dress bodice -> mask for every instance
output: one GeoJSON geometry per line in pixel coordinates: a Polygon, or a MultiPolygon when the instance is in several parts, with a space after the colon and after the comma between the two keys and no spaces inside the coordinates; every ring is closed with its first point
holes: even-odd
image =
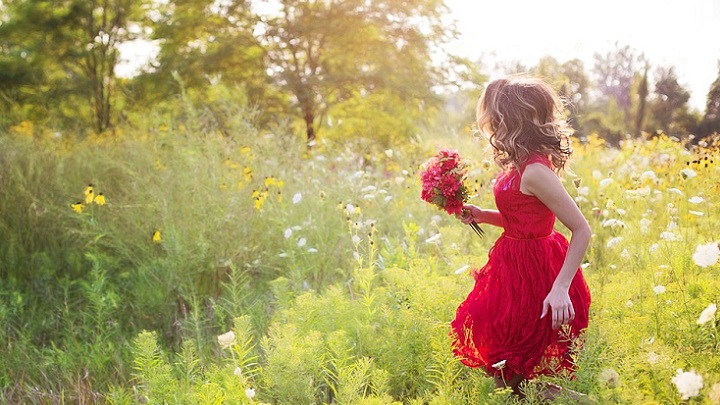
{"type": "Polygon", "coordinates": [[[501,215],[505,236],[514,239],[535,239],[547,237],[553,232],[555,221],[555,214],[543,204],[537,197],[520,192],[520,185],[522,174],[527,164],[539,162],[551,168],[551,164],[547,156],[533,155],[519,168],[515,168],[501,172],[497,177],[493,189],[497,208],[501,215]]]}

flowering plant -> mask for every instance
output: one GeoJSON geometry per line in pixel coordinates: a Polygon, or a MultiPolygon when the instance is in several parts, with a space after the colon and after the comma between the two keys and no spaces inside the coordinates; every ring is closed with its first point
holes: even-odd
{"type": "MultiPolygon", "coordinates": [[[[463,211],[463,205],[469,198],[468,188],[464,184],[467,174],[467,164],[459,155],[457,151],[449,149],[442,149],[436,155],[423,164],[421,174],[422,189],[421,198],[452,215],[461,215],[463,211]]],[[[474,220],[470,225],[477,235],[482,237],[483,231],[474,220]]]]}

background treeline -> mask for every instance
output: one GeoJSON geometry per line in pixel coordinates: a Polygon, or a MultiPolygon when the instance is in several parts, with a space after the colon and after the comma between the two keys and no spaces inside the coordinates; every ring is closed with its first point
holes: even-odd
{"type": "MultiPolygon", "coordinates": [[[[443,2],[430,0],[337,1],[143,0],[5,0],[0,5],[0,104],[3,110],[0,125],[6,128],[24,121],[84,136],[89,132],[100,133],[133,120],[151,107],[173,109],[182,91],[205,106],[205,113],[214,117],[220,130],[226,132],[228,116],[212,103],[211,87],[220,85],[257,110],[255,124],[265,132],[287,121],[310,142],[321,132],[329,140],[369,137],[385,145],[412,137],[420,126],[447,121],[449,112],[466,124],[481,85],[486,81],[481,65],[443,52],[443,45],[457,35],[443,2]],[[116,78],[115,69],[120,61],[119,48],[139,40],[154,42],[160,49],[156,57],[133,78],[116,78]]],[[[688,106],[690,92],[679,82],[674,66],[655,66],[638,50],[620,44],[605,54],[596,54],[593,66],[585,66],[581,60],[558,61],[547,56],[534,66],[511,66],[505,71],[531,70],[550,79],[572,104],[571,120],[582,137],[595,132],[613,144],[626,135],[661,132],[678,136],[693,134],[700,138],[720,129],[720,76],[708,90],[705,111],[695,111],[688,106]]]]}

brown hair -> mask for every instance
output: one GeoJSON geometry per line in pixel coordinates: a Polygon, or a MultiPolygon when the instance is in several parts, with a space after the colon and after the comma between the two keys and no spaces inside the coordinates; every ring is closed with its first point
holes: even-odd
{"type": "Polygon", "coordinates": [[[526,161],[531,154],[540,154],[548,156],[556,172],[562,171],[572,151],[569,137],[573,131],[562,116],[564,106],[554,89],[539,78],[523,74],[510,76],[492,81],[486,88],[480,98],[477,107],[477,123],[479,131],[487,136],[493,149],[496,163],[506,169],[512,166],[519,167],[526,161]]]}

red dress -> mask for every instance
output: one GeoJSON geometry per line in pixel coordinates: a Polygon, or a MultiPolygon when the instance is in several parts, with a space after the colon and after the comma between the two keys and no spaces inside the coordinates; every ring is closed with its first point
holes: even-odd
{"type": "Polygon", "coordinates": [[[541,320],[542,305],[564,261],[568,248],[568,240],[561,234],[554,231],[555,215],[536,197],[524,194],[520,190],[521,173],[526,165],[533,162],[540,162],[551,168],[548,157],[532,156],[521,169],[499,173],[493,189],[497,207],[501,215],[504,232],[489,251],[487,264],[474,272],[475,286],[466,299],[459,307],[451,327],[455,355],[467,366],[484,368],[490,375],[499,376],[500,372],[491,365],[506,360],[503,370],[505,379],[517,373],[531,379],[539,375],[554,375],[564,371],[572,373],[575,369],[570,352],[573,347],[581,345],[581,333],[588,325],[588,313],[591,299],[588,287],[579,268],[572,282],[569,293],[575,312],[575,320],[557,330],[552,329],[550,312],[541,320]]]}

